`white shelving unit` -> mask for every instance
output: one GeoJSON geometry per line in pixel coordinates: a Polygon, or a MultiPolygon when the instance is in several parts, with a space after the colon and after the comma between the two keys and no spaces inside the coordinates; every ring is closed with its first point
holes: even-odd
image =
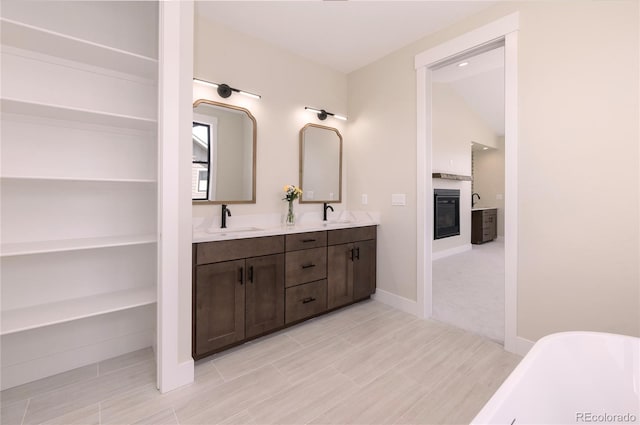
{"type": "Polygon", "coordinates": [[[146,235],[136,236],[132,235],[130,236],[119,236],[60,240],[8,243],[0,245],[0,257],[4,257],[62,252],[127,246],[136,245],[152,244],[156,243],[156,235],[146,235]]]}
{"type": "Polygon", "coordinates": [[[3,113],[9,113],[67,121],[71,121],[123,128],[127,128],[143,130],[155,130],[157,124],[156,120],[146,118],[92,110],[69,107],[61,105],[46,104],[42,103],[6,98],[2,98],[0,105],[3,113]]]}
{"type": "Polygon", "coordinates": [[[2,97],[0,101],[2,128],[2,163],[0,181],[2,188],[1,235],[2,296],[0,330],[2,350],[2,389],[152,345],[154,341],[157,268],[157,70],[157,3],[131,4],[138,21],[123,30],[121,18],[127,2],[107,6],[88,2],[59,2],[59,6],[37,2],[4,3],[0,20],[2,52],[2,97]],[[85,24],[74,27],[74,11],[89,20],[101,20],[95,28],[97,38],[107,39],[111,31],[130,37],[133,48],[114,47],[95,41],[85,24]],[[69,35],[42,25],[42,15],[58,27],[69,28],[69,35]],[[140,42],[150,31],[156,41],[141,49],[140,42]],[[28,9],[49,7],[48,16],[28,9]],[[64,365],[57,361],[64,352],[64,365]],[[90,342],[81,335],[92,335],[90,342]],[[84,31],[86,38],[76,36],[84,31]]]}
{"type": "Polygon", "coordinates": [[[156,288],[146,287],[145,288],[120,291],[86,297],[71,299],[64,301],[11,310],[3,311],[1,317],[0,335],[5,335],[86,318],[156,303],[156,288]]]}
{"type": "Polygon", "coordinates": [[[53,31],[9,19],[1,18],[0,22],[2,38],[2,44],[82,63],[152,79],[156,78],[158,60],[153,58],[114,48],[90,41],[70,36],[53,31]]]}

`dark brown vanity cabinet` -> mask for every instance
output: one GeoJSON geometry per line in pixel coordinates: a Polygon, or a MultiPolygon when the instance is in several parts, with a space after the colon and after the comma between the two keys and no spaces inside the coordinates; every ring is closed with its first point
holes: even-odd
{"type": "Polygon", "coordinates": [[[376,282],[376,226],[365,227],[335,230],[328,232],[328,251],[327,296],[328,308],[331,309],[357,301],[368,297],[375,292],[376,282]]]}
{"type": "Polygon", "coordinates": [[[497,208],[486,208],[488,209],[472,210],[472,221],[471,244],[480,244],[491,241],[497,238],[497,208]]]}
{"type": "Polygon", "coordinates": [[[194,291],[193,352],[194,358],[199,358],[246,339],[284,326],[284,239],[281,236],[194,244],[194,291]],[[244,255],[256,255],[246,258],[234,259],[244,255]]]}
{"type": "Polygon", "coordinates": [[[247,340],[324,313],[329,310],[367,298],[376,291],[376,226],[333,230],[200,243],[193,243],[193,358],[199,359],[247,340]]]}
{"type": "Polygon", "coordinates": [[[287,324],[299,321],[319,314],[327,310],[327,232],[323,231],[287,235],[285,240],[286,250],[286,258],[285,263],[286,275],[285,279],[286,295],[285,320],[287,324]]]}

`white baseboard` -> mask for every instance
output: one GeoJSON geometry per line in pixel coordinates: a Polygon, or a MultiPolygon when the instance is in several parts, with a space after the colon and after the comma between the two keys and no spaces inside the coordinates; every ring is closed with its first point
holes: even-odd
{"type": "Polygon", "coordinates": [[[460,246],[440,251],[432,252],[432,260],[435,260],[447,257],[453,255],[462,253],[468,251],[472,249],[472,244],[466,244],[460,246]]]}
{"type": "Polygon", "coordinates": [[[372,298],[385,304],[405,312],[419,317],[419,310],[417,302],[389,292],[377,288],[375,293],[372,298]]]}
{"type": "Polygon", "coordinates": [[[507,351],[523,356],[525,356],[533,346],[536,342],[520,337],[516,336],[512,341],[510,338],[506,338],[504,347],[506,351],[507,351]]]}
{"type": "Polygon", "coordinates": [[[159,389],[161,393],[165,393],[194,382],[194,359],[190,359],[186,361],[178,364],[177,363],[176,367],[170,370],[165,370],[162,377],[162,382],[159,389]]]}

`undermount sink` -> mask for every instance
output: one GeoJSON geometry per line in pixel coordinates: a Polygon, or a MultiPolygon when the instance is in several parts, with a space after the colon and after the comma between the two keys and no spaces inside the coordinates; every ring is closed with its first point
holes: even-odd
{"type": "Polygon", "coordinates": [[[355,223],[355,221],[350,219],[345,219],[341,220],[328,220],[328,221],[323,223],[324,227],[328,226],[337,225],[350,224],[355,223]]]}
{"type": "Polygon", "coordinates": [[[259,231],[263,230],[263,229],[256,227],[236,227],[234,228],[220,228],[210,229],[206,230],[207,233],[216,234],[226,234],[235,233],[252,232],[259,231]]]}

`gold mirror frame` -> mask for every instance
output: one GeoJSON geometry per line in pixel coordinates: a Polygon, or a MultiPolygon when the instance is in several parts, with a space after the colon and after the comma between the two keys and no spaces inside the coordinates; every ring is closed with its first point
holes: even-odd
{"type": "Polygon", "coordinates": [[[332,200],[303,200],[302,195],[299,199],[299,203],[303,204],[326,203],[342,203],[342,169],[343,147],[343,139],[338,129],[331,127],[308,123],[300,130],[299,137],[299,181],[301,190],[305,191],[303,178],[304,170],[304,130],[310,127],[313,127],[335,132],[338,137],[340,146],[339,147],[339,158],[338,199],[332,200]]]}
{"type": "Polygon", "coordinates": [[[253,143],[252,147],[253,151],[252,170],[252,200],[200,200],[192,199],[192,204],[256,204],[256,175],[257,153],[257,122],[255,118],[248,109],[237,106],[204,99],[198,99],[193,104],[193,109],[194,109],[201,104],[207,104],[219,107],[226,108],[246,113],[253,123],[253,143]]]}

